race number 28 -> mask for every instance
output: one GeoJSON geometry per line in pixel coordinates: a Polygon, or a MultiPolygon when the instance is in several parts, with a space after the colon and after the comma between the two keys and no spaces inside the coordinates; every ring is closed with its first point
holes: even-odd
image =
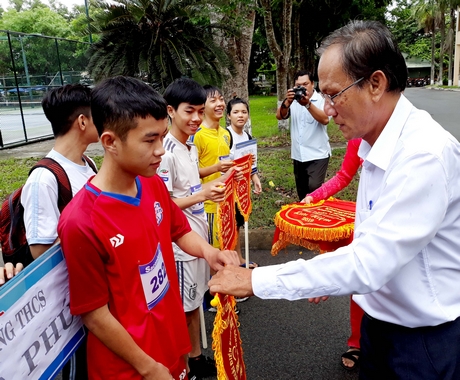
{"type": "Polygon", "coordinates": [[[139,265],[139,271],[146,301],[147,306],[150,310],[162,299],[169,289],[169,282],[163,257],[160,244],[158,244],[157,249],[153,258],[152,261],[144,265],[139,265]]]}

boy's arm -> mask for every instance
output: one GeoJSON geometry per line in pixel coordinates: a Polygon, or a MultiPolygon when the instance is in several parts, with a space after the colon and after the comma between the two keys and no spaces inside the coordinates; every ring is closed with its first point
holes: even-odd
{"type": "Polygon", "coordinates": [[[33,244],[29,246],[30,248],[31,254],[34,260],[36,259],[49,249],[51,247],[59,241],[58,237],[53,244],[33,244]]]}
{"type": "Polygon", "coordinates": [[[221,269],[226,265],[240,265],[240,261],[237,252],[228,250],[221,251],[213,247],[205,240],[193,230],[179,237],[175,242],[183,251],[193,256],[205,259],[211,267],[213,269],[217,271],[221,269]]]}
{"type": "Polygon", "coordinates": [[[167,367],[156,361],[144,352],[135,342],[125,329],[113,316],[110,312],[107,305],[101,307],[90,312],[86,313],[81,316],[84,323],[87,327],[101,342],[122,359],[133,366],[144,379],[172,380],[172,377],[167,367]]]}
{"type": "Polygon", "coordinates": [[[58,204],[58,192],[56,180],[54,176],[49,170],[42,168],[38,168],[33,171],[23,188],[21,196],[21,203],[24,209],[23,219],[26,232],[26,236],[31,252],[33,258],[36,259],[54,244],[56,243],[57,237],[57,226],[60,215],[58,204]]]}
{"type": "Polygon", "coordinates": [[[251,175],[251,179],[253,183],[254,187],[254,192],[255,194],[259,194],[263,191],[262,190],[260,179],[257,173],[255,173],[251,175]]]}
{"type": "Polygon", "coordinates": [[[225,173],[226,172],[233,166],[234,162],[231,160],[220,160],[219,162],[213,165],[205,167],[199,168],[200,178],[203,178],[213,174],[217,172],[221,172],[225,173]]]}
{"type": "Polygon", "coordinates": [[[200,202],[203,202],[207,200],[210,200],[217,203],[223,201],[225,194],[224,195],[225,190],[224,183],[217,181],[213,181],[202,185],[202,190],[198,192],[183,198],[172,198],[172,199],[180,209],[184,210],[200,202]]]}

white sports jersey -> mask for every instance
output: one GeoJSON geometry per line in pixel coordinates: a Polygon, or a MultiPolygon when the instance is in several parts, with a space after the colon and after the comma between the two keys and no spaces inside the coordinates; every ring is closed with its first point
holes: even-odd
{"type": "MultiPolygon", "coordinates": [[[[197,149],[190,141],[185,145],[179,141],[172,135],[168,133],[164,140],[164,144],[165,152],[158,170],[158,174],[163,180],[168,190],[173,198],[184,198],[202,190],[199,174],[197,149]]],[[[193,231],[197,233],[207,241],[208,237],[208,227],[204,209],[204,204],[201,202],[183,210],[193,231]]],[[[175,257],[176,261],[189,261],[196,258],[185,253],[175,244],[173,244],[175,257]]]]}
{"type": "Polygon", "coordinates": [[[228,129],[232,136],[232,146],[230,152],[230,159],[233,160],[234,158],[235,153],[236,145],[242,142],[245,142],[249,140],[249,137],[247,133],[243,131],[241,135],[234,131],[231,125],[228,129]]]}
{"type": "MultiPolygon", "coordinates": [[[[21,196],[21,203],[24,208],[24,222],[26,230],[26,237],[29,245],[34,244],[52,244],[57,238],[57,226],[60,215],[57,199],[58,199],[58,185],[54,174],[49,170],[45,168],[36,168],[28,178],[23,188],[21,196]]],[[[52,158],[60,164],[67,174],[71,185],[73,196],[85,185],[89,178],[95,174],[91,167],[85,162],[79,165],[71,161],[53,149],[48,153],[46,157],[52,158]]]]}

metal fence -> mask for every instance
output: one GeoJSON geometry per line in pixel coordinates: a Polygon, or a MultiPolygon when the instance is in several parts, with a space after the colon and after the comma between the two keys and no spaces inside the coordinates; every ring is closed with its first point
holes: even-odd
{"type": "Polygon", "coordinates": [[[52,137],[52,129],[42,110],[41,101],[43,96],[49,89],[71,83],[79,83],[91,85],[92,81],[85,70],[88,62],[86,53],[89,47],[89,43],[39,35],[0,30],[0,149],[52,137]]]}

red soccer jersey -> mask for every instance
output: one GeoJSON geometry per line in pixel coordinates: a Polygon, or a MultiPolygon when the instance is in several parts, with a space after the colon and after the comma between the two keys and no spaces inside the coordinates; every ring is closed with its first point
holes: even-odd
{"type": "MultiPolygon", "coordinates": [[[[108,304],[110,312],[123,326],[142,349],[153,358],[173,371],[178,364],[180,357],[191,350],[184,313],[181,302],[171,242],[191,231],[185,215],[171,200],[166,188],[158,176],[150,178],[137,178],[138,196],[134,198],[117,194],[102,192],[89,183],[73,199],[64,211],[59,222],[58,231],[69,272],[70,296],[70,307],[72,314],[78,315],[91,311],[108,304]]],[[[88,339],[88,368],[91,379],[142,379],[133,367],[112,352],[90,332],[88,339]]]]}

